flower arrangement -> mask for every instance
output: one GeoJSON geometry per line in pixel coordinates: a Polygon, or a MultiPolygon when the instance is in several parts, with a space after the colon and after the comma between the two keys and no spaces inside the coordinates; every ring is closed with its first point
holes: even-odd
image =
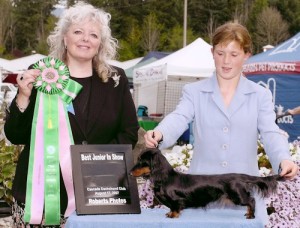
{"type": "MultiPolygon", "coordinates": [[[[293,228],[300,227],[300,209],[299,205],[300,201],[300,178],[299,173],[294,179],[289,181],[287,180],[283,182],[278,182],[277,193],[267,198],[266,199],[266,204],[269,210],[269,222],[266,228],[272,228],[276,227],[280,228],[285,227],[289,227],[293,228]]],[[[295,161],[299,167],[300,165],[300,161],[295,161]]]]}
{"type": "MultiPolygon", "coordinates": [[[[266,228],[283,227],[300,227],[300,209],[299,205],[300,201],[300,173],[292,180],[288,180],[283,182],[279,182],[277,193],[265,199],[268,210],[269,218],[269,222],[266,228]]],[[[167,152],[163,153],[173,168],[179,172],[186,172],[189,168],[193,153],[193,146],[189,144],[187,145],[179,146],[177,145],[173,147],[171,152],[167,152]]],[[[151,208],[166,207],[155,202],[154,194],[150,180],[145,180],[138,187],[141,208],[151,208]]],[[[260,175],[263,176],[273,175],[272,167],[266,154],[262,143],[258,141],[257,157],[260,175]]],[[[296,164],[300,167],[300,141],[297,140],[290,144],[290,153],[296,164]]]]}
{"type": "MultiPolygon", "coordinates": [[[[269,216],[269,222],[266,228],[281,227],[300,227],[300,210],[299,206],[300,200],[300,173],[292,180],[287,180],[283,182],[278,182],[277,193],[265,199],[268,210],[269,216]]],[[[260,171],[260,176],[267,176],[273,174],[272,168],[267,156],[264,150],[263,144],[258,140],[258,163],[260,171]]],[[[289,144],[290,148],[289,148],[291,156],[294,162],[300,167],[300,141],[297,140],[289,144]]]]}
{"type": "MultiPolygon", "coordinates": [[[[272,174],[272,167],[267,155],[265,152],[263,144],[258,140],[257,157],[260,175],[263,176],[267,176],[272,174]]],[[[300,141],[296,140],[294,142],[290,143],[289,144],[290,155],[291,155],[293,161],[297,161],[300,160],[300,141]]]]}
{"type": "Polygon", "coordinates": [[[177,146],[179,145],[174,146],[170,153],[168,152],[164,153],[165,156],[174,169],[179,172],[186,173],[189,167],[190,167],[190,163],[192,158],[193,152],[193,146],[190,144],[185,144],[187,145],[177,146]]]}

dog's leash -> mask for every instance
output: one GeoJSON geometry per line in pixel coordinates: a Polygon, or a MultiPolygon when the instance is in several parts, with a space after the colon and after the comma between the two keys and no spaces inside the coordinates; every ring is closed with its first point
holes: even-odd
{"type": "MultiPolygon", "coordinates": [[[[162,137],[158,142],[157,140],[156,148],[158,148],[158,146],[162,143],[163,139],[163,135],[162,137]]],[[[152,135],[153,140],[155,137],[155,133],[153,130],[152,135]]]]}

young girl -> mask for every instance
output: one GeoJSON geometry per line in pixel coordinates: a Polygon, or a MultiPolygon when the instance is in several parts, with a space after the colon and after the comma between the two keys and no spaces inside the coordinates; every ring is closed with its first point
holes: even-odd
{"type": "MultiPolygon", "coordinates": [[[[257,141],[260,134],[264,147],[271,161],[274,172],[281,168],[280,175],[290,179],[296,175],[298,168],[291,160],[287,138],[281,132],[275,122],[275,115],[271,92],[259,85],[245,78],[242,72],[242,66],[251,54],[252,43],[249,33],[245,27],[237,23],[226,23],[216,29],[212,41],[212,52],[216,68],[215,72],[210,78],[185,85],[183,89],[183,94],[179,104],[174,111],[165,117],[153,131],[148,131],[145,135],[146,147],[157,147],[159,142],[159,148],[166,148],[172,146],[183,132],[188,128],[188,124],[193,122],[194,147],[193,158],[190,167],[189,173],[196,174],[241,173],[259,176],[257,161],[257,141]]],[[[267,216],[265,207],[262,201],[256,209],[256,217],[264,215],[262,219],[266,223],[267,216]]]]}

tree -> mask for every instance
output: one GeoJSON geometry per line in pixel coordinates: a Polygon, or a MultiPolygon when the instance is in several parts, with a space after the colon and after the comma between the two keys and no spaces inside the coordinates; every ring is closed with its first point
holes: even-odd
{"type": "MultiPolygon", "coordinates": [[[[169,47],[164,49],[164,51],[172,51],[181,49],[183,46],[183,26],[177,25],[171,29],[167,36],[169,40],[169,47]]],[[[187,44],[188,44],[194,41],[194,40],[198,37],[194,35],[192,30],[191,29],[187,29],[187,44]]]]}
{"type": "Polygon", "coordinates": [[[270,0],[270,6],[272,6],[274,7],[281,13],[282,17],[284,20],[289,22],[289,31],[292,36],[300,31],[300,1],[298,0],[283,0],[285,1],[279,0],[270,0]]]}
{"type": "Polygon", "coordinates": [[[6,43],[9,37],[9,34],[12,21],[11,13],[12,11],[12,5],[10,1],[8,0],[0,0],[0,13],[1,17],[0,24],[0,56],[1,54],[2,56],[6,49],[6,43]]]}
{"type": "Polygon", "coordinates": [[[254,0],[250,7],[250,10],[248,19],[246,23],[246,27],[247,27],[251,35],[253,42],[253,54],[254,54],[261,51],[261,47],[258,45],[256,43],[257,38],[256,37],[256,23],[258,16],[263,10],[264,8],[268,7],[268,0],[254,0]]]}
{"type": "Polygon", "coordinates": [[[120,45],[119,54],[119,60],[126,60],[134,58],[141,56],[142,56],[146,53],[141,49],[141,35],[142,33],[137,21],[136,22],[133,18],[132,20],[130,30],[128,35],[123,39],[119,39],[119,47],[120,45]]]}
{"type": "Polygon", "coordinates": [[[287,22],[283,20],[281,15],[277,9],[271,7],[267,7],[258,15],[256,27],[256,44],[261,48],[265,45],[270,44],[275,46],[276,45],[285,40],[289,37],[288,29],[289,27],[287,22]]]}
{"type": "Polygon", "coordinates": [[[227,1],[221,0],[204,0],[200,1],[196,0],[190,0],[188,6],[190,26],[194,33],[201,37],[205,40],[210,41],[212,33],[216,27],[225,22],[231,20],[231,13],[226,6],[228,6],[227,1]]]}
{"type": "Polygon", "coordinates": [[[159,39],[161,28],[162,26],[158,23],[156,15],[153,13],[152,13],[147,16],[146,17],[143,24],[144,24],[142,31],[142,36],[141,45],[144,50],[148,52],[151,51],[157,50],[158,45],[159,43],[159,39]]]}
{"type": "Polygon", "coordinates": [[[14,27],[16,32],[14,33],[15,39],[15,44],[16,48],[22,50],[28,54],[32,52],[36,48],[40,41],[44,42],[48,34],[46,33],[45,26],[47,24],[47,20],[50,16],[55,4],[59,1],[57,0],[40,1],[32,0],[13,0],[13,6],[14,6],[13,10],[15,21],[14,27]]]}
{"type": "Polygon", "coordinates": [[[245,25],[249,18],[250,10],[251,12],[251,6],[254,4],[252,3],[256,0],[231,0],[233,1],[228,1],[228,7],[232,13],[232,17],[233,21],[236,21],[244,25],[245,25]]]}

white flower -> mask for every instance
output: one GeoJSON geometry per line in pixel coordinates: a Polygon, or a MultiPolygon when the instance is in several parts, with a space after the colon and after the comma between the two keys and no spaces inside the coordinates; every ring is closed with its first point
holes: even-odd
{"type": "Polygon", "coordinates": [[[193,148],[194,147],[190,144],[187,144],[186,147],[188,150],[192,150],[193,148]]]}
{"type": "Polygon", "coordinates": [[[190,166],[191,161],[190,163],[191,160],[189,160],[186,165],[187,167],[191,167],[190,166]]]}
{"type": "Polygon", "coordinates": [[[291,156],[293,161],[295,161],[300,160],[300,153],[296,154],[295,154],[291,156]]]}
{"type": "MultiPolygon", "coordinates": [[[[293,143],[289,143],[289,150],[292,160],[295,162],[300,160],[300,147],[299,149],[300,142],[299,140],[295,140],[293,143]]],[[[272,175],[272,168],[268,169],[265,167],[260,167],[260,169],[259,171],[262,177],[263,176],[272,175]]],[[[268,156],[264,153],[266,152],[262,152],[257,155],[257,159],[259,160],[263,159],[264,160],[269,160],[268,156]]],[[[264,149],[263,145],[259,140],[258,143],[258,147],[259,149],[264,151],[264,149]]],[[[265,164],[265,162],[264,162],[261,164],[265,164]]]]}
{"type": "Polygon", "coordinates": [[[170,153],[172,153],[175,154],[173,153],[180,154],[182,151],[182,147],[177,145],[176,145],[172,148],[172,152],[170,153]]]}
{"type": "Polygon", "coordinates": [[[194,147],[190,144],[181,146],[175,145],[170,153],[164,153],[164,155],[173,168],[179,172],[187,172],[190,166],[191,159],[192,159],[193,152],[192,148],[194,147]]]}
{"type": "Polygon", "coordinates": [[[260,176],[266,176],[270,175],[271,171],[271,170],[264,167],[261,167],[259,170],[260,176]]]}

